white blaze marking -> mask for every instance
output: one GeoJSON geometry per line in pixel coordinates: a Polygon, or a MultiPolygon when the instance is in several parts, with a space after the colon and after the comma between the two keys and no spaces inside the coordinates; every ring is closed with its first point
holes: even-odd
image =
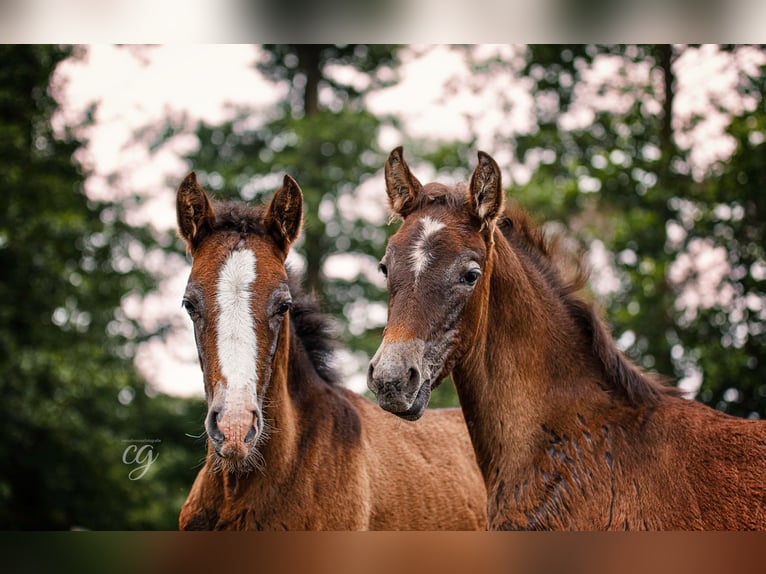
{"type": "Polygon", "coordinates": [[[411,267],[415,274],[416,282],[420,276],[432,259],[429,249],[428,242],[430,237],[440,230],[445,227],[445,224],[429,217],[425,217],[421,220],[422,226],[420,235],[415,242],[409,258],[410,259],[411,267]]]}
{"type": "Polygon", "coordinates": [[[222,375],[227,382],[228,391],[244,391],[244,396],[238,397],[242,401],[248,393],[255,398],[257,375],[256,369],[257,341],[251,307],[251,286],[256,277],[256,259],[252,250],[238,250],[231,253],[220,271],[217,286],[217,302],[220,309],[217,324],[217,347],[222,375]]]}

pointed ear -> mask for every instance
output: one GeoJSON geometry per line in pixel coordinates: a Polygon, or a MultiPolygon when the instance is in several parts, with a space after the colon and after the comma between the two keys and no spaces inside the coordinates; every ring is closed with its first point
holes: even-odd
{"type": "Polygon", "coordinates": [[[276,191],[268,207],[264,220],[266,226],[281,245],[286,253],[290,246],[298,237],[301,229],[303,214],[303,194],[297,182],[290,175],[285,175],[282,186],[276,191]]]}
{"type": "Polygon", "coordinates": [[[478,164],[471,176],[468,190],[470,207],[473,213],[481,222],[482,228],[490,225],[503,210],[504,198],[500,169],[495,161],[486,152],[478,151],[478,164]]]}
{"type": "Polygon", "coordinates": [[[389,205],[393,213],[403,218],[410,213],[414,204],[414,200],[422,190],[422,185],[412,173],[403,158],[403,148],[399,146],[391,152],[385,164],[384,172],[385,174],[386,190],[389,200],[389,205]]]}
{"type": "Polygon", "coordinates": [[[198,243],[201,238],[201,233],[209,227],[215,217],[211,202],[202,187],[198,184],[195,173],[191,172],[182,181],[177,191],[177,216],[178,232],[187,244],[187,250],[191,251],[198,243]]]}

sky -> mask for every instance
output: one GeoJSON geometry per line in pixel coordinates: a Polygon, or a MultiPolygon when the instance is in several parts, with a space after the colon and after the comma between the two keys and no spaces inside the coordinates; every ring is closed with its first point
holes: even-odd
{"type": "MultiPolygon", "coordinates": [[[[192,167],[180,158],[199,146],[193,129],[197,121],[219,123],[234,116],[237,110],[247,106],[253,123],[263,122],[273,105],[285,96],[286,88],[266,81],[253,66],[261,53],[252,45],[173,45],[120,47],[100,44],[84,47],[80,57],[62,63],[54,79],[55,92],[62,106],[53,123],[56,128],[75,127],[89,144],[77,157],[91,172],[84,189],[91,198],[116,199],[138,195],[143,201],[128,212],[128,223],[140,226],[148,225],[162,231],[175,228],[175,188],[192,167]],[[135,139],[137,132],[150,136],[170,118],[186,128],[157,150],[150,150],[145,139],[135,139]],[[76,128],[86,109],[98,102],[93,126],[76,128]]],[[[534,102],[527,85],[509,73],[498,73],[478,86],[463,53],[444,46],[414,45],[403,53],[400,83],[370,96],[366,102],[371,112],[397,114],[408,137],[462,142],[477,133],[477,147],[490,152],[504,169],[504,181],[525,182],[530,170],[513,162],[510,148],[497,149],[496,135],[509,137],[534,129],[534,102]]],[[[149,328],[161,318],[169,318],[175,327],[163,342],[156,340],[140,346],[135,363],[157,391],[180,395],[203,395],[203,387],[191,326],[180,305],[190,263],[180,256],[170,261],[152,254],[134,253],[151,269],[166,275],[155,294],[125,297],[123,308],[130,317],[140,317],[149,328]]],[[[702,113],[705,118],[691,130],[678,132],[678,146],[690,150],[694,175],[699,176],[715,162],[726,158],[733,151],[730,139],[723,133],[728,123],[726,113],[710,108],[711,100],[734,112],[753,103],[733,96],[738,75],[729,55],[721,53],[715,46],[704,46],[698,50],[687,50],[677,63],[676,123],[683,126],[692,115],[702,113]]],[[[589,72],[591,82],[575,94],[579,105],[561,122],[572,127],[589,123],[596,109],[622,106],[616,59],[604,58],[589,72]]],[[[372,220],[382,222],[386,219],[381,177],[373,177],[356,191],[358,201],[344,209],[363,211],[372,220]]],[[[340,363],[352,389],[364,390],[364,358],[342,355],[340,363]]],[[[518,63],[522,48],[505,45],[483,45],[472,48],[476,58],[497,54],[518,63]]],[[[383,150],[402,144],[403,133],[385,128],[378,138],[383,150]]],[[[347,275],[360,272],[343,258],[332,261],[328,272],[347,275]]],[[[384,323],[386,309],[358,309],[361,318],[384,323]]],[[[625,72],[638,81],[654,82],[647,67],[638,66],[625,72]]],[[[762,63],[762,53],[743,54],[736,66],[751,67],[762,63]]],[[[423,181],[438,177],[425,166],[417,172],[423,181]]],[[[339,69],[336,74],[353,79],[355,70],[339,69]]],[[[594,245],[594,265],[606,255],[594,245]]]]}

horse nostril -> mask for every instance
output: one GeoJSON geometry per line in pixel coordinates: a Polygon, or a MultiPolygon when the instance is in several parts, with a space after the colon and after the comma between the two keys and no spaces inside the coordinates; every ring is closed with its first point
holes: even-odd
{"type": "Polygon", "coordinates": [[[252,423],[250,428],[244,438],[244,443],[248,443],[252,442],[255,437],[256,433],[257,414],[254,410],[253,414],[252,423]]]}
{"type": "Polygon", "coordinates": [[[224,440],[224,435],[219,428],[218,423],[218,419],[220,415],[220,411],[211,410],[208,415],[206,423],[207,431],[211,439],[217,442],[220,442],[224,440]]]}
{"type": "Polygon", "coordinates": [[[409,370],[409,384],[410,388],[417,388],[420,383],[420,373],[418,369],[412,366],[409,370]]]}

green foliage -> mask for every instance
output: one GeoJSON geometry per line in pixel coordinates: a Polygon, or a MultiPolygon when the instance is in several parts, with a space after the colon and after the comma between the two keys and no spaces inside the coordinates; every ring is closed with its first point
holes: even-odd
{"type": "Polygon", "coordinates": [[[55,138],[49,121],[57,106],[47,87],[55,67],[71,51],[53,46],[4,46],[0,48],[0,182],[0,267],[3,271],[0,312],[0,435],[0,528],[61,529],[76,527],[108,529],[174,528],[182,498],[194,478],[194,467],[205,453],[183,435],[198,428],[203,416],[198,401],[149,396],[131,361],[136,344],[149,334],[119,310],[123,295],[148,292],[155,280],[126,257],[131,241],[151,241],[145,233],[127,226],[119,216],[123,206],[89,201],[82,190],[84,175],[71,159],[81,144],[69,134],[55,138]],[[121,459],[128,439],[158,439],[156,468],[141,481],[128,480],[129,467],[121,459]]]}
{"type": "MultiPolygon", "coordinates": [[[[131,247],[175,249],[173,242],[124,223],[127,204],[89,201],[82,188],[86,173],[71,159],[82,144],[70,133],[54,136],[50,120],[58,106],[49,86],[54,69],[72,50],[53,46],[0,46],[0,268],[0,391],[0,528],[174,529],[181,504],[205,455],[204,402],[152,394],[131,363],[138,344],[154,335],[120,310],[125,296],[149,293],[157,281],[129,256],[131,247]],[[157,460],[140,480],[130,480],[123,456],[128,445],[151,439],[157,460]]],[[[766,206],[764,69],[741,74],[738,89],[755,103],[732,115],[728,132],[737,146],[731,158],[693,179],[688,152],[675,145],[679,125],[670,123],[679,50],[663,46],[531,46],[518,74],[531,82],[536,100],[536,129],[513,140],[516,158],[531,168],[530,180],[509,193],[539,219],[562,223],[584,247],[602,240],[620,284],[612,292],[596,294],[628,354],[645,367],[676,377],[702,376],[700,401],[740,416],[766,416],[766,206]],[[594,62],[607,55],[622,62],[613,87],[627,102],[617,112],[597,109],[586,126],[564,129],[560,117],[574,107],[594,62]],[[701,247],[724,258],[728,270],[704,305],[689,298],[709,272],[692,268],[679,273],[679,262],[701,247]],[[648,65],[648,75],[626,73],[633,65],[648,65]]],[[[392,227],[369,219],[358,190],[380,171],[388,151],[377,147],[381,127],[398,125],[396,118],[378,118],[365,109],[364,95],[395,80],[399,50],[397,46],[268,45],[258,68],[271,80],[289,85],[288,98],[261,124],[254,127],[247,111],[230,123],[199,127],[200,150],[189,158],[202,183],[218,198],[268,199],[286,171],[298,179],[306,198],[304,239],[295,247],[304,259],[307,286],[319,292],[324,309],[338,317],[344,345],[372,356],[380,340],[383,326],[367,317],[371,305],[385,305],[387,294],[367,271],[350,277],[338,272],[338,256],[350,256],[373,273],[392,227]],[[353,74],[334,74],[339,67],[351,68],[353,74]]],[[[467,179],[478,139],[454,143],[407,141],[408,153],[457,179],[467,179]]],[[[430,406],[452,406],[458,403],[449,379],[435,391],[430,406]]],[[[475,74],[508,73],[511,63],[496,59],[476,63],[475,74]]],[[[156,138],[157,147],[180,128],[171,122],[156,138]]],[[[498,147],[508,146],[499,134],[498,147]]]]}
{"type": "Polygon", "coordinates": [[[675,133],[682,127],[669,122],[674,109],[675,67],[679,55],[668,46],[530,46],[522,73],[533,81],[536,100],[557,102],[556,108],[537,105],[538,130],[515,138],[515,153],[520,163],[544,153],[549,158],[535,166],[531,180],[512,193],[539,218],[562,221],[585,245],[598,238],[615,257],[613,264],[621,286],[602,300],[617,335],[629,332],[627,353],[645,367],[676,377],[702,375],[703,382],[699,400],[739,416],[766,416],[766,364],[766,326],[764,270],[764,120],[764,69],[752,78],[741,71],[739,89],[755,98],[756,108],[734,116],[728,131],[737,143],[735,154],[723,165],[716,165],[698,181],[691,176],[688,153],[675,146],[675,133]],[[620,111],[598,111],[585,127],[564,129],[559,118],[573,107],[575,91],[598,58],[608,55],[621,58],[619,95],[630,100],[620,111]],[[731,293],[703,307],[691,305],[684,293],[698,291],[699,273],[690,273],[672,282],[671,269],[697,242],[702,241],[710,249],[721,247],[731,271],[719,285],[712,286],[717,293],[731,293]],[[626,73],[633,64],[648,64],[650,73],[641,79],[626,73]],[[672,225],[681,239],[667,235],[672,225]]]}
{"type": "Polygon", "coordinates": [[[737,150],[718,175],[704,182],[693,196],[694,206],[698,211],[693,223],[688,228],[685,246],[697,239],[708,241],[712,248],[724,248],[731,270],[719,288],[732,294],[732,299],[698,311],[696,315],[682,316],[680,342],[684,348],[683,360],[695,363],[704,374],[701,396],[702,400],[724,411],[746,416],[752,413],[766,414],[766,259],[766,198],[763,192],[766,187],[766,172],[763,160],[766,155],[766,147],[762,136],[752,141],[751,134],[766,132],[766,74],[761,70],[761,77],[751,79],[760,96],[757,109],[733,119],[729,132],[737,141],[737,150]]]}

